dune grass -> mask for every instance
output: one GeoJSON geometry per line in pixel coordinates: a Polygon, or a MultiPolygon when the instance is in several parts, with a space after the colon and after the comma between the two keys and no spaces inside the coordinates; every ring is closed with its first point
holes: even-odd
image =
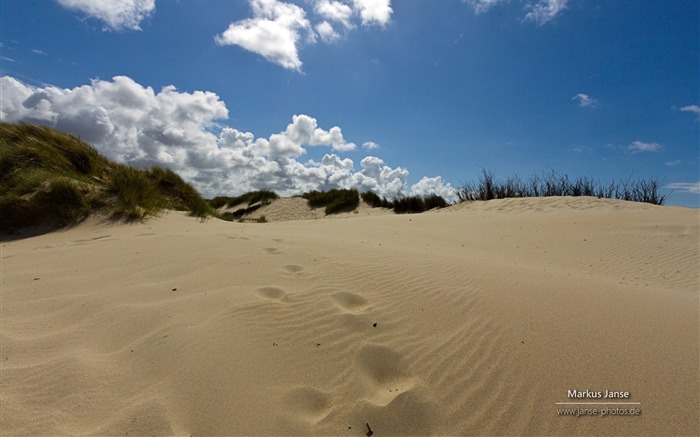
{"type": "Polygon", "coordinates": [[[313,208],[325,207],[325,215],[333,214],[341,212],[348,212],[356,209],[359,205],[360,199],[358,190],[352,189],[332,189],[327,191],[313,191],[305,194],[301,197],[307,199],[309,206],[313,208]]]}
{"type": "Polygon", "coordinates": [[[4,233],[30,226],[44,225],[64,227],[78,223],[94,212],[116,219],[131,221],[140,220],[156,214],[164,208],[187,211],[192,215],[203,219],[215,212],[194,188],[172,171],[156,167],[149,169],[138,169],[109,161],[95,149],[74,136],[48,128],[24,123],[0,123],[0,232],[4,233]]]}
{"type": "Polygon", "coordinates": [[[369,205],[374,208],[380,207],[385,208],[393,208],[393,203],[385,198],[381,198],[375,193],[371,191],[362,192],[361,196],[362,200],[369,205]]]}
{"type": "Polygon", "coordinates": [[[593,196],[601,198],[607,198],[649,203],[663,206],[668,196],[658,193],[662,185],[662,180],[654,178],[647,180],[630,178],[603,183],[590,177],[579,177],[571,180],[566,174],[562,174],[552,171],[546,174],[533,174],[526,181],[515,175],[505,179],[497,179],[493,171],[482,169],[482,173],[479,179],[466,183],[455,191],[460,202],[466,201],[485,200],[519,197],[576,196],[593,196]]]}
{"type": "Polygon", "coordinates": [[[265,189],[253,191],[235,197],[223,196],[219,196],[209,200],[209,205],[216,209],[223,207],[231,207],[244,204],[248,206],[258,203],[265,205],[271,203],[271,201],[279,198],[278,194],[271,190],[265,189]]]}
{"type": "Polygon", "coordinates": [[[362,199],[369,205],[374,208],[379,207],[393,209],[395,213],[399,214],[410,213],[419,213],[438,208],[443,208],[449,206],[449,203],[442,197],[436,194],[425,196],[402,196],[390,201],[385,198],[381,198],[375,193],[369,191],[362,194],[362,199]]]}

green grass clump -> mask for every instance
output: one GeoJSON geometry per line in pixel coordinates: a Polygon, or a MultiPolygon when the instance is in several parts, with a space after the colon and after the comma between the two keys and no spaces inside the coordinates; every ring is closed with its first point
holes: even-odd
{"type": "MultiPolygon", "coordinates": [[[[394,212],[398,214],[415,213],[421,213],[426,211],[429,209],[424,198],[420,196],[407,196],[403,197],[400,197],[394,200],[393,205],[394,212]]],[[[446,206],[446,201],[442,201],[446,206]]],[[[430,202],[436,202],[435,200],[430,202]]]]}
{"type": "Polygon", "coordinates": [[[227,207],[231,207],[243,204],[250,206],[256,203],[260,203],[266,205],[279,198],[279,195],[271,190],[263,189],[246,193],[236,197],[220,196],[214,198],[208,201],[209,205],[216,209],[226,206],[227,207]]]}
{"type": "Polygon", "coordinates": [[[358,190],[352,189],[332,189],[328,191],[314,191],[306,193],[302,196],[307,200],[310,207],[315,208],[325,206],[325,211],[326,215],[351,211],[358,207],[360,199],[358,190]]]}
{"type": "Polygon", "coordinates": [[[361,194],[362,200],[369,205],[374,208],[380,207],[387,208],[393,208],[393,204],[385,198],[381,198],[375,193],[371,191],[368,191],[361,194]]]}
{"type": "Polygon", "coordinates": [[[23,123],[0,123],[0,233],[7,233],[26,227],[41,225],[65,227],[79,222],[95,212],[117,219],[140,220],[157,213],[164,208],[190,211],[192,215],[202,218],[213,214],[213,210],[194,188],[170,170],[155,167],[150,169],[138,169],[109,161],[92,147],[74,136],[49,128],[23,123]]]}
{"type": "Polygon", "coordinates": [[[147,171],[148,177],[154,182],[159,192],[166,200],[165,208],[182,211],[189,211],[191,215],[203,219],[214,214],[214,210],[195,188],[186,182],[178,175],[170,169],[165,169],[157,167],[153,167],[147,171]]]}
{"type": "Polygon", "coordinates": [[[165,203],[163,198],[158,191],[156,184],[148,176],[146,171],[127,166],[117,165],[113,170],[108,185],[108,193],[114,196],[115,202],[112,213],[116,217],[123,218],[129,220],[140,220],[150,215],[154,215],[164,207],[165,203]]]}
{"type": "Polygon", "coordinates": [[[372,192],[366,192],[362,194],[362,199],[367,203],[374,208],[379,207],[389,208],[393,209],[395,213],[399,214],[408,213],[419,213],[438,208],[443,208],[449,206],[448,202],[442,197],[436,194],[425,196],[408,196],[398,197],[392,201],[389,201],[385,198],[381,198],[376,194],[372,192]]]}
{"type": "Polygon", "coordinates": [[[431,194],[423,197],[423,202],[426,210],[444,208],[450,205],[443,197],[436,194],[431,194]]]}

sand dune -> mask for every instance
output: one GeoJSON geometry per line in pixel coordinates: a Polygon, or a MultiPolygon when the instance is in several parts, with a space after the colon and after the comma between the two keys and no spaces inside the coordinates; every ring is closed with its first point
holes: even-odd
{"type": "MultiPolygon", "coordinates": [[[[3,435],[367,435],[367,424],[378,435],[699,435],[699,350],[700,216],[696,210],[584,198],[504,199],[466,204],[419,215],[345,215],[345,219],[293,220],[262,224],[196,220],[174,212],[138,225],[111,225],[94,220],[69,230],[2,243],[2,268],[0,424],[3,435]],[[639,416],[561,416],[557,408],[640,408],[639,416]],[[571,399],[567,391],[629,391],[628,399],[571,399]],[[580,406],[556,405],[565,402],[631,402],[635,405],[580,406]]],[[[266,216],[295,218],[294,213],[268,209],[266,216]]]]}

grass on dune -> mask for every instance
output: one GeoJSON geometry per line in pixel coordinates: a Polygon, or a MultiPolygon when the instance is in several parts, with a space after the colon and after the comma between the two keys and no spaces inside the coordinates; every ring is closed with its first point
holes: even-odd
{"type": "Polygon", "coordinates": [[[333,189],[326,191],[314,191],[306,193],[301,197],[307,199],[308,205],[313,208],[324,207],[326,215],[355,210],[359,205],[360,198],[358,190],[352,189],[333,189]]]}
{"type": "Polygon", "coordinates": [[[273,200],[278,199],[279,195],[271,190],[263,189],[245,193],[239,196],[232,197],[224,196],[219,196],[209,200],[209,205],[216,209],[223,207],[231,207],[244,204],[248,206],[258,203],[265,205],[269,204],[273,200]]]}
{"type": "Polygon", "coordinates": [[[23,123],[0,123],[0,232],[8,232],[25,227],[41,225],[68,226],[79,222],[95,211],[113,218],[130,221],[143,219],[156,214],[164,208],[187,211],[193,216],[204,218],[215,212],[195,189],[170,170],[155,167],[148,169],[138,169],[110,161],[91,146],[72,135],[62,133],[50,128],[23,123]]]}
{"type": "Polygon", "coordinates": [[[410,213],[419,213],[438,208],[443,208],[449,206],[449,203],[442,197],[436,194],[424,196],[402,196],[390,201],[385,198],[381,198],[375,193],[369,191],[362,194],[362,199],[369,205],[374,208],[379,207],[393,209],[395,213],[399,214],[410,213]]]}
{"type": "Polygon", "coordinates": [[[593,196],[597,197],[649,203],[663,206],[668,196],[660,194],[661,180],[654,178],[648,180],[642,179],[635,180],[631,178],[603,183],[590,177],[579,177],[571,180],[566,174],[560,174],[554,171],[544,175],[535,174],[524,180],[516,175],[505,179],[497,179],[493,171],[482,169],[482,173],[478,180],[468,182],[456,190],[459,201],[487,200],[518,197],[577,196],[593,196]]]}

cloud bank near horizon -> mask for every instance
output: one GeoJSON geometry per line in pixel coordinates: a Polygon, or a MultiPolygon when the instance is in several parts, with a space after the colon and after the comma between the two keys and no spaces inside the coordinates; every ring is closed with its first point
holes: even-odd
{"type": "MultiPolygon", "coordinates": [[[[142,167],[156,165],[168,167],[195,185],[205,196],[234,195],[261,188],[272,189],[285,196],[333,188],[355,188],[362,191],[371,190],[383,197],[438,194],[450,200],[454,200],[454,188],[439,177],[424,177],[410,188],[407,181],[410,171],[401,167],[391,168],[379,157],[367,156],[360,160],[358,170],[353,159],[340,157],[342,153],[357,150],[357,146],[345,139],[340,127],[334,126],[327,130],[319,127],[316,119],[306,114],[293,115],[291,123],[282,131],[264,139],[218,122],[228,118],[228,109],[218,95],[209,91],[180,92],[173,86],[167,86],[156,92],[150,87],[145,87],[126,76],[115,76],[111,81],[93,80],[90,84],[68,89],[50,86],[34,87],[9,76],[2,76],[0,82],[3,91],[0,120],[6,122],[22,121],[49,126],[79,136],[109,158],[116,161],[142,167]],[[309,147],[324,147],[330,149],[320,161],[300,160],[309,147]]],[[[364,150],[371,150],[376,143],[364,142],[364,150]]]]}

